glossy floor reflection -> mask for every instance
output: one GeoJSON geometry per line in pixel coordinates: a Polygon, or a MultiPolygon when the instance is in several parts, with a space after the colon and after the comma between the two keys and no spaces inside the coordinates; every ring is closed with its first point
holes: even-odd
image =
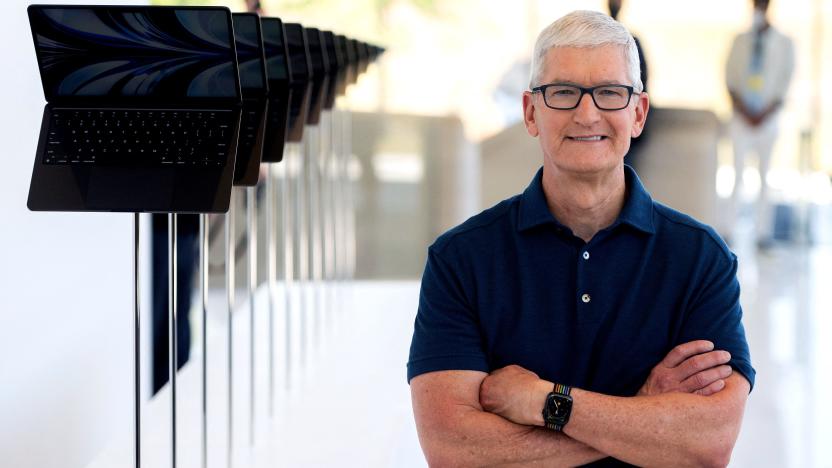
{"type": "MultiPolygon", "coordinates": [[[[832,377],[829,372],[832,357],[832,245],[781,245],[765,251],[757,251],[750,236],[738,236],[738,242],[734,249],[740,260],[739,278],[743,289],[741,299],[744,308],[746,329],[757,374],[755,389],[750,396],[742,432],[734,453],[732,466],[745,467],[769,466],[774,467],[832,467],[830,444],[832,440],[832,403],[828,398],[832,377]]],[[[827,211],[826,223],[830,222],[827,211]]]]}

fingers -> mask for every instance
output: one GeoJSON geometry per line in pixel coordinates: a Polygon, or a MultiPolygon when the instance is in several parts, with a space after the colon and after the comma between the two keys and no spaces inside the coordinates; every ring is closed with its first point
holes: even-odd
{"type": "Polygon", "coordinates": [[[697,340],[681,344],[673,348],[663,360],[662,363],[665,367],[676,367],[687,359],[693,356],[711,351],[713,350],[714,346],[712,342],[705,340],[697,340]]]}
{"type": "Polygon", "coordinates": [[[680,380],[684,380],[708,369],[714,368],[721,365],[726,364],[730,361],[730,352],[718,350],[696,355],[687,359],[679,365],[675,369],[680,380]]]}
{"type": "Polygon", "coordinates": [[[707,387],[697,390],[693,393],[704,396],[708,396],[716,393],[722,390],[725,386],[725,381],[720,379],[711,383],[707,387]]]}
{"type": "Polygon", "coordinates": [[[696,373],[688,378],[681,382],[680,387],[682,391],[690,393],[709,394],[721,390],[724,385],[724,379],[730,376],[733,371],[731,367],[727,365],[721,365],[719,366],[710,368],[700,372],[696,373]],[[706,391],[711,393],[700,393],[706,391]]]}

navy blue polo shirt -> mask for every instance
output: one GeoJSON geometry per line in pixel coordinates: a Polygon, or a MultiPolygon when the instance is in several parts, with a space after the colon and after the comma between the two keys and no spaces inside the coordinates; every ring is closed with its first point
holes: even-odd
{"type": "Polygon", "coordinates": [[[542,188],[542,168],[525,192],[486,210],[440,236],[429,249],[407,369],[407,380],[424,373],[443,370],[471,370],[489,372],[515,363],[538,374],[543,379],[609,395],[635,396],[651,370],[676,345],[698,339],[706,339],[732,354],[730,365],[753,385],[755,376],[741,319],[740,288],[736,277],[737,258],[711,228],[651,199],[631,167],[625,166],[628,197],[617,220],[586,243],[554,218],[548,208],[542,188]]]}

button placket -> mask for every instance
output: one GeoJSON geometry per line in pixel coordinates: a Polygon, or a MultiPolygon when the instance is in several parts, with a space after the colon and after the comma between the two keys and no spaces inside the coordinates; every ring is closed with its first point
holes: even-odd
{"type": "Polygon", "coordinates": [[[576,284],[576,296],[578,308],[581,312],[580,314],[583,319],[588,319],[592,314],[587,315],[590,311],[591,296],[588,291],[592,289],[590,267],[588,262],[590,255],[586,245],[585,245],[577,251],[577,274],[578,276],[576,284]]]}

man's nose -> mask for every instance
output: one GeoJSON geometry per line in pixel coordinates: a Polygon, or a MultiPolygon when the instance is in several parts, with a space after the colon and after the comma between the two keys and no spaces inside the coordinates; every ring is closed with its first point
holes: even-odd
{"type": "Polygon", "coordinates": [[[573,112],[573,120],[580,125],[590,126],[600,120],[600,111],[596,106],[590,94],[586,93],[581,97],[577,107],[573,112]]]}

